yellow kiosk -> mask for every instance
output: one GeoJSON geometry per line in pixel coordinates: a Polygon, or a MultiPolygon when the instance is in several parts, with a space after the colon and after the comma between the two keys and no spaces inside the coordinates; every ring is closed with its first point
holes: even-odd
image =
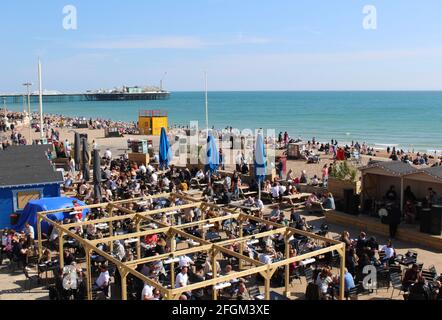
{"type": "Polygon", "coordinates": [[[138,123],[139,131],[141,135],[146,135],[161,136],[161,128],[164,127],[167,131],[168,125],[168,115],[167,111],[157,110],[141,110],[139,113],[139,118],[138,123]]]}

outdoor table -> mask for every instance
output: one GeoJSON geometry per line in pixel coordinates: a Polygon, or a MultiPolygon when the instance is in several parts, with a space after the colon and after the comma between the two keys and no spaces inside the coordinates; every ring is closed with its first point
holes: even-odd
{"type": "Polygon", "coordinates": [[[232,286],[232,283],[228,282],[223,282],[225,283],[221,283],[214,286],[214,289],[217,290],[221,290],[232,286]]]}
{"type": "Polygon", "coordinates": [[[208,232],[206,236],[207,240],[212,241],[214,241],[221,240],[221,236],[219,234],[212,232],[208,232]]]}
{"type": "Polygon", "coordinates": [[[270,300],[291,300],[285,296],[282,295],[274,291],[271,291],[270,294],[270,300]]]}

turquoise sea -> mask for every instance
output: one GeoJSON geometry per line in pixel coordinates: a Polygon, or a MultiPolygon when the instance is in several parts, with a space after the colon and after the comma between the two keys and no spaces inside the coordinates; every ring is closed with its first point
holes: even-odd
{"type": "MultiPolygon", "coordinates": [[[[403,148],[423,151],[434,150],[442,150],[442,92],[310,92],[209,92],[209,113],[210,125],[219,128],[230,126],[240,129],[248,128],[252,129],[259,128],[274,129],[278,132],[287,130],[292,137],[300,136],[307,140],[313,137],[320,141],[328,141],[333,138],[341,142],[358,141],[380,146],[386,145],[398,145],[403,148]]],[[[136,121],[139,109],[161,109],[168,110],[171,124],[187,125],[192,120],[200,120],[200,128],[205,126],[204,106],[204,92],[173,92],[169,100],[159,101],[73,102],[59,103],[44,103],[44,112],[49,113],[129,121],[136,121]]],[[[9,109],[21,110],[22,104],[7,105],[9,109]]],[[[31,109],[35,110],[39,107],[34,104],[31,109]]]]}

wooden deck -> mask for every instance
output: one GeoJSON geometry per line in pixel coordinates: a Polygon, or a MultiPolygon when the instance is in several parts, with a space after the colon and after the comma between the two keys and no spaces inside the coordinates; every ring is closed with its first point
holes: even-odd
{"type": "MultiPolygon", "coordinates": [[[[368,233],[372,233],[388,237],[389,235],[389,226],[381,223],[379,219],[363,215],[356,216],[334,211],[324,212],[327,222],[360,229],[368,233]]],[[[397,239],[403,241],[417,244],[437,250],[442,252],[442,236],[438,236],[426,234],[419,231],[419,226],[415,225],[407,225],[403,223],[399,226],[396,236],[397,239]]]]}

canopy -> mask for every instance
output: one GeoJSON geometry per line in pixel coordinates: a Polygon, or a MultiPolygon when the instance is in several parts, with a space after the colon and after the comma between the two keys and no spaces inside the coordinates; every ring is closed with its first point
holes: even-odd
{"type": "Polygon", "coordinates": [[[171,150],[166,131],[164,127],[162,128],[161,129],[161,133],[160,142],[159,155],[160,169],[167,168],[169,167],[169,164],[171,160],[171,150]]]}
{"type": "Polygon", "coordinates": [[[216,142],[212,134],[213,133],[209,133],[207,143],[207,159],[205,168],[206,172],[209,171],[213,173],[217,171],[219,166],[219,152],[217,148],[216,142]]]}
{"type": "Polygon", "coordinates": [[[264,141],[262,133],[258,133],[256,140],[255,151],[255,158],[254,162],[255,178],[256,178],[258,183],[262,183],[266,176],[266,160],[264,146],[264,141]]]}
{"type": "MultiPolygon", "coordinates": [[[[73,208],[73,200],[77,200],[78,204],[81,206],[85,206],[86,204],[74,198],[59,197],[55,198],[44,198],[37,200],[29,201],[24,210],[21,214],[18,223],[12,228],[18,231],[22,231],[24,228],[26,222],[27,222],[34,227],[35,235],[37,238],[37,213],[39,212],[55,210],[69,208],[73,208]]],[[[61,221],[67,218],[73,218],[69,213],[62,212],[58,212],[53,214],[48,214],[47,217],[51,220],[61,221]]],[[[50,230],[50,225],[46,222],[42,221],[42,233],[48,234],[50,230]]],[[[83,211],[83,218],[89,214],[90,210],[85,208],[83,211]]]]}

